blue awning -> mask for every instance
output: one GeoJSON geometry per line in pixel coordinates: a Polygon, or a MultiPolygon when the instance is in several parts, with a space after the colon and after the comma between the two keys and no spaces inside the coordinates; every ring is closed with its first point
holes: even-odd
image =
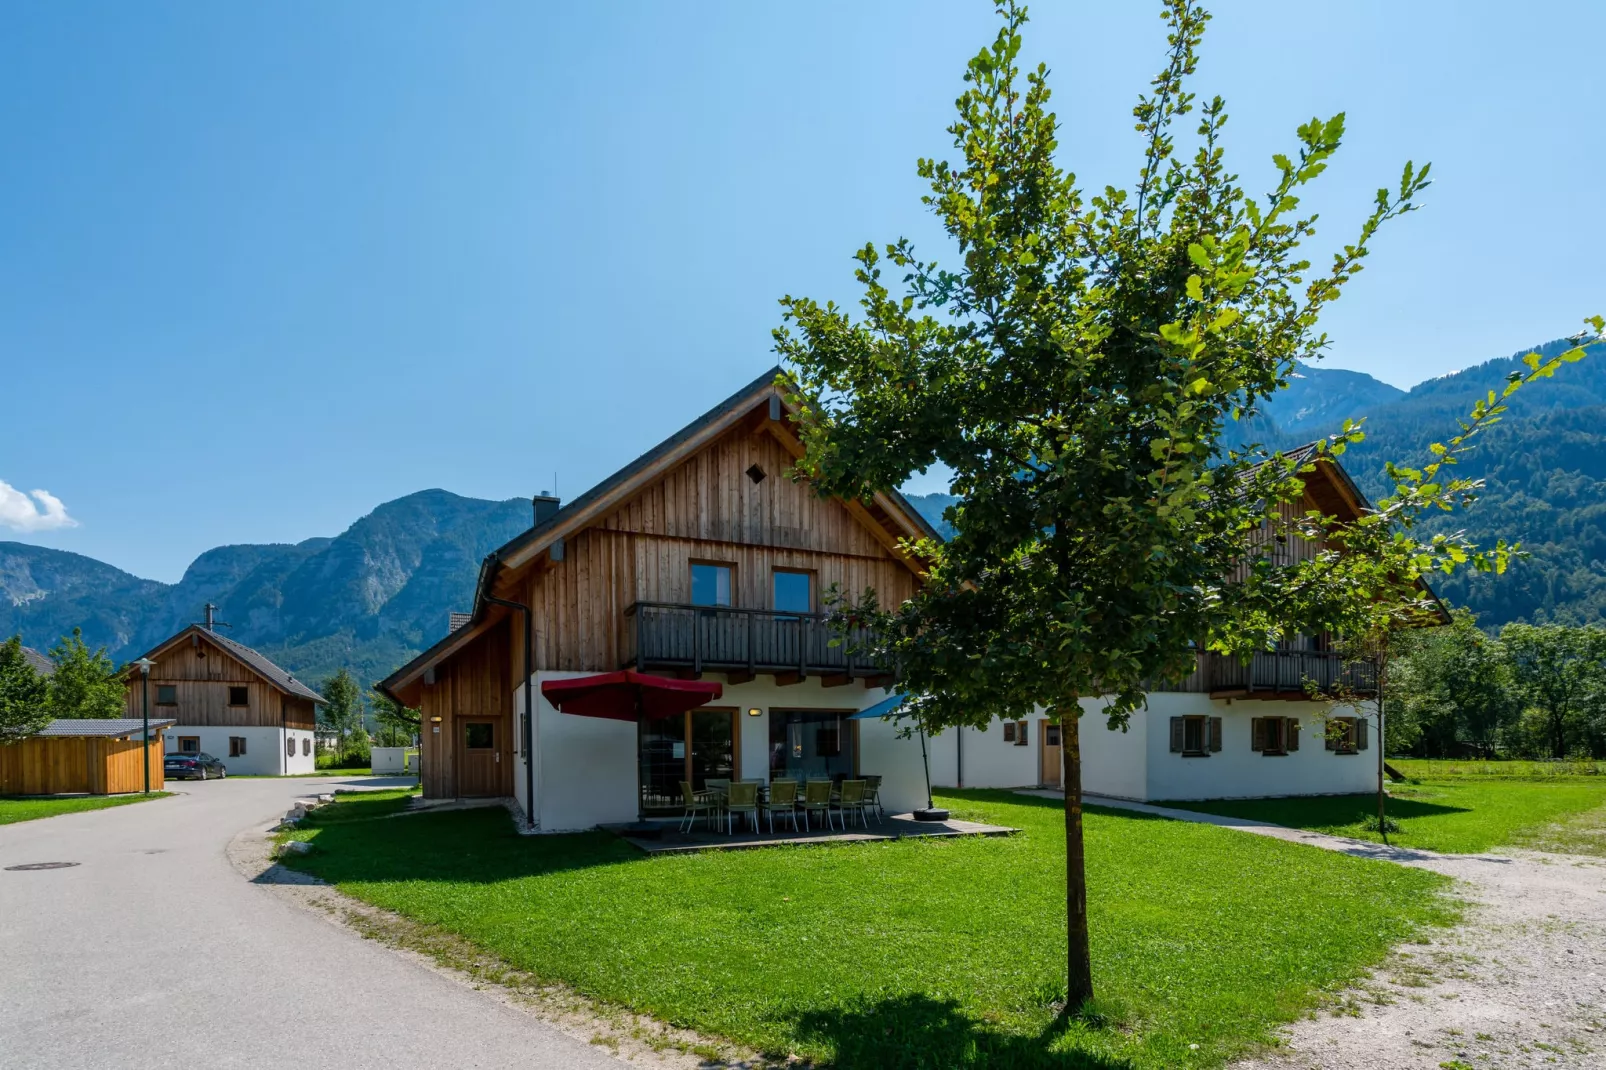
{"type": "Polygon", "coordinates": [[[906,697],[904,693],[899,692],[863,710],[851,715],[846,719],[864,719],[881,718],[894,713],[904,702],[906,697]]]}

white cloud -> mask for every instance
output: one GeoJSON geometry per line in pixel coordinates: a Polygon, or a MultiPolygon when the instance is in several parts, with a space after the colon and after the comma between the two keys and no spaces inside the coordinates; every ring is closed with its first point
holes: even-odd
{"type": "Polygon", "coordinates": [[[37,532],[77,526],[79,522],[68,515],[64,503],[48,491],[37,489],[25,494],[0,479],[0,526],[23,532],[37,532]]]}

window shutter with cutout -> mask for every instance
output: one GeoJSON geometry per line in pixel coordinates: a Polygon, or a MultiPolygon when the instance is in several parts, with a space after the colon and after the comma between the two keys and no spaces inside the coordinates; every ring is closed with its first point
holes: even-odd
{"type": "Polygon", "coordinates": [[[1184,750],[1185,738],[1184,720],[1180,717],[1170,717],[1170,753],[1180,753],[1184,750]]]}
{"type": "Polygon", "coordinates": [[[1256,717],[1251,720],[1252,730],[1252,750],[1256,752],[1263,752],[1265,748],[1265,718],[1256,717]]]}
{"type": "Polygon", "coordinates": [[[1364,718],[1357,718],[1355,721],[1355,728],[1356,750],[1364,750],[1368,749],[1368,732],[1369,722],[1364,718]]]}
{"type": "Polygon", "coordinates": [[[1222,751],[1223,721],[1222,717],[1209,717],[1208,722],[1208,750],[1212,752],[1218,752],[1222,751]]]}
{"type": "Polygon", "coordinates": [[[1299,750],[1299,732],[1300,726],[1297,719],[1288,718],[1286,722],[1286,751],[1293,752],[1299,750]]]}

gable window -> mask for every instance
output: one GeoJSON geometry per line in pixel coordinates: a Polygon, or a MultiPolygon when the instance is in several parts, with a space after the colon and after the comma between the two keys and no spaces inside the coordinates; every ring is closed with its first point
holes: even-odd
{"type": "Polygon", "coordinates": [[[246,737],[229,736],[229,757],[238,757],[246,754],[247,744],[246,737]]]}
{"type": "Polygon", "coordinates": [[[1368,722],[1365,718],[1351,717],[1338,717],[1329,719],[1325,746],[1327,750],[1342,754],[1355,754],[1359,751],[1368,749],[1368,722]]]}
{"type": "Polygon", "coordinates": [[[1222,718],[1197,715],[1170,718],[1170,751],[1188,757],[1201,757],[1221,750],[1222,718]]]}
{"type": "Polygon", "coordinates": [[[734,567],[727,564],[697,563],[691,564],[691,582],[692,604],[700,606],[732,606],[733,577],[734,567]]]}
{"type": "Polygon", "coordinates": [[[1258,717],[1251,720],[1252,750],[1267,756],[1282,756],[1299,749],[1299,723],[1296,719],[1283,717],[1258,717]]]}
{"type": "Polygon", "coordinates": [[[784,569],[775,569],[772,578],[772,608],[778,612],[797,613],[812,613],[814,609],[813,594],[813,574],[807,571],[784,569]]]}
{"type": "Polygon", "coordinates": [[[177,706],[177,693],[176,685],[166,684],[159,684],[156,688],[156,704],[166,706],[177,706]]]}
{"type": "Polygon", "coordinates": [[[228,689],[228,705],[231,707],[244,707],[248,705],[248,688],[245,686],[230,686],[228,689]]]}

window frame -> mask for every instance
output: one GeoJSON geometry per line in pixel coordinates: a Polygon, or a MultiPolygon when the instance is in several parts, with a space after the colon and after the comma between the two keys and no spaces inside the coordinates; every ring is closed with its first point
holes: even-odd
{"type": "Polygon", "coordinates": [[[200,753],[200,736],[177,736],[178,748],[177,754],[195,755],[200,753]]]}
{"type": "Polygon", "coordinates": [[[177,684],[155,684],[156,694],[154,704],[158,706],[178,706],[177,684]],[[164,700],[163,695],[164,691],[170,692],[170,699],[164,700]]]}
{"type": "Polygon", "coordinates": [[[242,757],[246,755],[248,742],[247,737],[241,736],[229,736],[229,758],[242,757]]]}
{"type": "Polygon", "coordinates": [[[231,709],[244,708],[249,708],[249,685],[228,685],[226,706],[231,709]],[[235,701],[237,693],[242,697],[242,701],[235,701]]]}
{"type": "Polygon", "coordinates": [[[737,566],[735,562],[691,557],[688,561],[687,581],[688,579],[687,603],[698,608],[705,609],[734,608],[737,601],[737,566]],[[696,600],[696,570],[700,567],[725,569],[729,576],[727,602],[701,603],[696,600]]]}
{"type": "MultiPolygon", "coordinates": [[[[780,614],[816,614],[818,610],[818,578],[816,569],[786,566],[774,566],[771,570],[771,579],[769,597],[771,611],[780,614]],[[803,610],[791,609],[782,609],[777,603],[776,577],[783,574],[804,576],[808,583],[808,608],[803,610]]],[[[734,574],[732,584],[734,588],[734,574]]]]}

